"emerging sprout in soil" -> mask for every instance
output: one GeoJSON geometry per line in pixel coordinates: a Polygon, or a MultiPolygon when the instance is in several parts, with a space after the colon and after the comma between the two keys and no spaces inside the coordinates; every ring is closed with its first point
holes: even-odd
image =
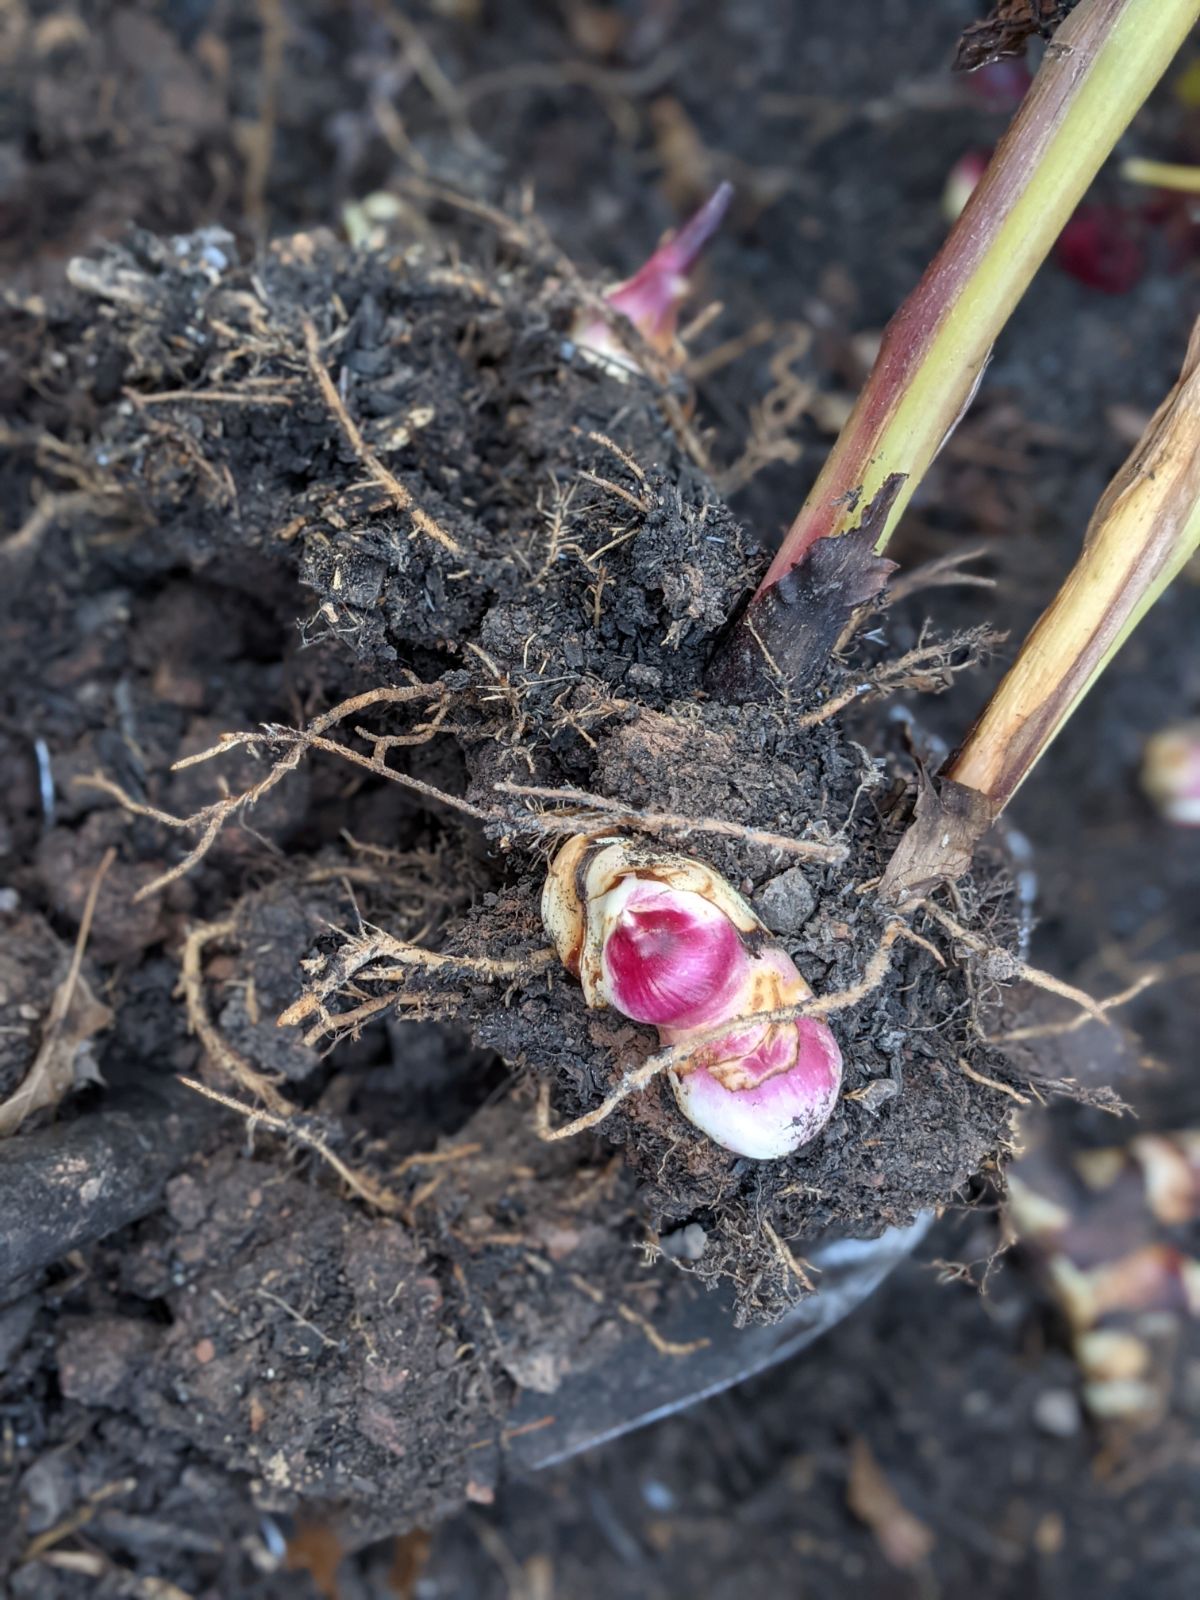
{"type": "Polygon", "coordinates": [[[1150,738],[1145,749],[1141,775],[1142,786],[1163,817],[1169,821],[1186,826],[1200,827],[1200,721],[1192,721],[1165,728],[1150,738]]]}
{"type": "MultiPolygon", "coordinates": [[[[733,186],[725,181],[684,225],[668,238],[633,276],[606,291],[604,297],[611,307],[631,321],[649,346],[667,356],[674,343],[679,309],[690,290],[690,274],[703,250],[723,220],[733,195],[733,186]]],[[[586,311],[581,314],[573,335],[581,353],[614,369],[617,375],[640,370],[636,359],[603,317],[586,311]]]]}
{"type": "Polygon", "coordinates": [[[550,869],[542,897],[543,922],[564,966],[580,980],[589,1007],[610,1007],[633,1020],[654,1025],[664,1046],[696,1046],[669,1075],[679,1109],[694,1125],[727,1150],[754,1160],[770,1160],[788,1155],[819,1133],[835,1107],[841,1080],[841,1054],[828,1025],[812,1017],[738,1025],[743,1019],[800,1005],[813,994],[793,962],[738,893],[718,873],[700,861],[637,846],[620,837],[576,835],[561,848],[550,869]]]}

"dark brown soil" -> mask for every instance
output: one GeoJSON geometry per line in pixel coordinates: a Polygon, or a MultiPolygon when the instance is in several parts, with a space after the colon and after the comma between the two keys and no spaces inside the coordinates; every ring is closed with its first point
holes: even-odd
{"type": "MultiPolygon", "coordinates": [[[[63,1176],[37,1196],[58,1230],[12,1230],[0,1319],[5,1451],[0,1463],[0,1572],[42,1535],[91,1564],[26,1563],[10,1579],[16,1595],[119,1594],[152,1573],[196,1596],[331,1592],[315,1576],[277,1573],[279,1544],[300,1517],[309,1575],[335,1552],[489,1499],[506,1451],[505,1423],[615,1357],[669,1363],[643,1329],[685,1330],[696,1282],[732,1281],[739,1317],[775,1315],[799,1290],[762,1228],[805,1241],[827,1228],[869,1233],[955,1195],[1005,1146],[1010,1100],[965,1078],[958,1060],[1004,1080],[1013,1069],[974,1040],[971,1009],[994,992],[983,963],[948,968],[902,944],[885,986],[839,1023],[852,1093],[815,1147],[775,1169],[734,1162],[693,1136],[659,1083],[578,1142],[539,1144],[530,1087],[549,1080],[555,1122],[589,1107],[649,1036],[588,1013],[570,981],[413,982],[409,1015],[322,1051],[273,1019],[366,922],[453,954],[511,957],[544,945],[535,907],[548,835],[496,782],[577,786],[646,807],[849,844],[847,863],[800,865],[739,841],[693,833],[684,844],[784,913],[780,931],[819,993],[853,982],[880,937],[882,916],[856,888],[878,872],[902,821],[892,807],[912,763],[887,709],[801,731],[794,706],[725,707],[703,697],[706,665],[758,557],[827,447],[831,412],[863,372],[860,335],[879,327],[937,239],[936,192],[952,159],[1004,120],[941,75],[967,6],[894,7],[882,72],[877,19],[755,4],[693,19],[668,3],[623,12],[438,6],[405,24],[387,6],[19,6],[3,62],[20,90],[5,126],[0,228],[11,286],[0,367],[7,451],[0,488],[17,545],[5,550],[4,838],[13,1003],[43,1015],[101,856],[115,844],[89,947],[89,979],[116,1013],[98,1048],[106,1080],[0,1153],[61,1149],[63,1176]],[[774,336],[699,382],[698,433],[673,432],[651,384],[618,385],[565,349],[580,285],[529,215],[507,228],[428,199],[430,175],[517,216],[516,182],[535,179],[539,214],[576,259],[616,276],[724,174],[738,180],[740,207],[705,271],[728,311],[699,349],[771,318],[774,336]],[[73,781],[102,770],[136,800],[181,816],[263,777],[267,746],[168,773],[228,730],[303,723],[342,697],[410,673],[443,684],[452,730],[391,760],[451,798],[447,805],[314,755],[224,833],[196,870],[140,903],[130,898],[194,842],[73,781]],[[176,986],[184,930],[230,920],[201,959],[207,1012],[229,1046],[281,1081],[298,1109],[290,1145],[168,1083],[180,1071],[237,1094],[188,1032],[176,986]],[[305,359],[305,316],[365,442],[458,548],[420,536],[345,438],[305,359]],[[749,413],[781,378],[780,357],[831,406],[751,436],[770,464],[744,486],[749,413]],[[359,256],[320,229],[412,160],[400,213],[359,256]],[[313,1140],[392,1197],[392,1216],[345,1196],[313,1140]],[[705,1242],[687,1274],[642,1259],[692,1225],[705,1242]],[[125,1174],[130,1129],[148,1152],[135,1185],[125,1174]],[[54,776],[54,815],[45,814],[38,740],[54,776]],[[315,225],[252,258],[256,238],[315,225]],[[797,71],[822,89],[797,100],[797,71]]],[[[1064,1356],[1041,1359],[1044,1319],[1026,1284],[986,1315],[969,1293],[913,1275],[800,1365],[682,1421],[445,1526],[416,1593],[548,1592],[709,1593],[802,1571],[815,1592],[930,1593],[990,1570],[988,1592],[1087,1593],[1096,1573],[1166,1594],[1187,1565],[1181,1442],[1141,1450],[1123,1513],[1154,1530],[1130,1574],[1113,1567],[1113,1489],[1081,1485],[1092,1444],[1083,1425],[1049,1443],[1013,1395],[1072,1391],[1064,1356]],[[869,1447],[937,1542],[926,1568],[899,1575],[846,1512],[847,1440],[869,1447]]],[[[1093,494],[1124,450],[1106,408],[1151,404],[1171,377],[1188,296],[1162,270],[1117,304],[1046,274],[989,376],[989,393],[931,480],[897,550],[907,565],[983,532],[998,593],[940,591],[891,613],[851,665],[858,674],[912,646],[928,610],[942,627],[1026,623],[1067,562],[1093,494]]],[[[1187,590],[1165,603],[1033,782],[1016,817],[1039,844],[1049,918],[1038,959],[1101,989],[1120,986],[1130,959],[1170,958],[1196,941],[1165,888],[1200,883],[1195,843],[1152,827],[1131,782],[1141,736],[1188,705],[1194,666],[1171,649],[1197,608],[1187,590]]],[[[345,1594],[411,1593],[421,1545],[378,1546],[344,1569],[345,1594]]],[[[1191,1041],[1184,984],[1139,1004],[1144,1038],[1167,1060],[1191,1041]]],[[[1011,945],[1015,915],[991,861],[962,914],[1011,945]]],[[[974,673],[919,717],[953,737],[985,690],[974,673]]],[[[364,717],[375,733],[411,733],[425,706],[364,717]]],[[[1147,117],[1145,138],[1187,143],[1168,105],[1147,117]]],[[[981,1233],[932,1248],[978,1259],[995,1244],[981,1233]]],[[[3,1041],[21,1075],[33,1017],[3,1041]]]]}

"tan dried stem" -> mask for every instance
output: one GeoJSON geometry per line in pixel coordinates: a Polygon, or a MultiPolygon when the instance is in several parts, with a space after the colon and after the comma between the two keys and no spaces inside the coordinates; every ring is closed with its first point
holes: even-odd
{"type": "Polygon", "coordinates": [[[948,779],[985,795],[999,814],[1133,630],[1200,547],[1200,319],[1193,327],[1180,377],[1149,422],[1135,448],[1100,499],[1085,532],[1082,553],[1050,605],[1041,616],[977,722],[946,769],[948,779]]]}
{"type": "Polygon", "coordinates": [[[93,922],[101,886],[118,852],[111,846],[104,854],[90,883],[67,973],[54,991],[37,1052],[26,1074],[13,1093],[0,1103],[0,1139],[16,1132],[26,1118],[38,1110],[57,1103],[72,1085],[77,1047],[112,1021],[112,1012],[95,999],[81,977],[83,959],[93,922]],[[83,1003],[76,1009],[77,994],[83,1003]]]}

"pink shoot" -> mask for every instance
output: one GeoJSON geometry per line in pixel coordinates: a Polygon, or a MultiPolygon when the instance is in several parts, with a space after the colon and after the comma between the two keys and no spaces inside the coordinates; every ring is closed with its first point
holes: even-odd
{"type": "MultiPolygon", "coordinates": [[[[604,297],[611,307],[632,322],[647,344],[665,356],[673,347],[680,307],[690,291],[690,273],[726,214],[733,195],[732,185],[723,181],[701,208],[657,249],[634,275],[606,291],[604,297]]],[[[625,370],[637,370],[637,362],[603,318],[584,313],[574,337],[581,351],[625,370]]]]}
{"type": "Polygon", "coordinates": [[[836,1104],[843,1069],[839,1049],[826,1023],[805,1016],[764,1023],[746,1019],[802,1005],[812,992],[785,949],[774,941],[749,906],[724,879],[698,860],[636,849],[628,840],[577,836],[566,844],[551,867],[543,897],[543,920],[565,966],[579,976],[588,1006],[609,1006],[634,1020],[655,1025],[664,1047],[695,1046],[669,1074],[678,1107],[694,1125],[724,1148],[747,1158],[766,1160],[787,1156],[820,1132],[836,1104]]]}

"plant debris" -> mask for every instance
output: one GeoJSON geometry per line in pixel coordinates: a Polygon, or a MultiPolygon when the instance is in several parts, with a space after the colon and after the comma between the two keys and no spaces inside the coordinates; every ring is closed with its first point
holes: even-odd
{"type": "Polygon", "coordinates": [[[1079,0],[997,0],[988,16],[970,25],[960,37],[954,64],[957,71],[970,72],[1004,59],[1024,56],[1030,38],[1048,39],[1076,6],[1079,0]]]}

